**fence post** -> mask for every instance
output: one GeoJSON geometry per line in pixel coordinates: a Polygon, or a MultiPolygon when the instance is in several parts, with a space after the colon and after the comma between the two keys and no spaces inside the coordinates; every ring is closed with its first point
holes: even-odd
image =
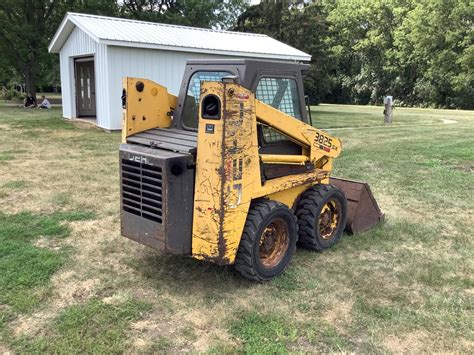
{"type": "Polygon", "coordinates": [[[384,99],[384,123],[388,123],[390,124],[392,123],[393,109],[393,96],[386,96],[384,99]]]}

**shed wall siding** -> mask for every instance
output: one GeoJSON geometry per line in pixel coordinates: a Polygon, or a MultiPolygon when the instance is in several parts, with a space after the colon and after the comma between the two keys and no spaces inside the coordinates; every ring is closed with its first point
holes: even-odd
{"type": "Polygon", "coordinates": [[[178,94],[187,59],[220,58],[224,58],[229,56],[220,56],[205,54],[146,49],[141,49],[112,46],[108,46],[108,74],[109,96],[109,114],[110,122],[109,129],[121,129],[122,124],[121,119],[121,97],[122,77],[137,77],[149,79],[167,87],[169,92],[177,96],[178,94]]]}
{"type": "Polygon", "coordinates": [[[110,129],[109,95],[108,78],[109,71],[108,70],[108,64],[107,60],[108,56],[108,46],[104,45],[98,45],[96,54],[95,59],[95,67],[96,89],[96,117],[98,126],[106,129],[110,129]]]}
{"type": "Polygon", "coordinates": [[[187,59],[207,59],[230,58],[235,57],[231,52],[227,55],[217,55],[186,52],[179,52],[166,50],[134,48],[100,44],[76,26],[60,51],[60,67],[62,91],[63,117],[68,118],[77,118],[76,111],[74,67],[74,58],[88,56],[93,56],[95,69],[96,117],[98,126],[106,129],[113,130],[121,129],[122,123],[121,95],[122,77],[139,77],[149,79],[167,87],[170,93],[178,95],[187,59]]]}

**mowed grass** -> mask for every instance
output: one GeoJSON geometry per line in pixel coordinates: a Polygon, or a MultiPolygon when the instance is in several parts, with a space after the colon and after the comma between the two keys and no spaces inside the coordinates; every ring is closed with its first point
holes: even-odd
{"type": "MultiPolygon", "coordinates": [[[[27,311],[38,305],[40,299],[38,293],[38,287],[47,284],[51,275],[63,265],[66,250],[59,247],[54,250],[35,246],[32,242],[39,237],[49,238],[54,237],[58,238],[65,237],[69,234],[70,228],[60,223],[64,221],[79,221],[92,218],[94,214],[87,212],[73,212],[65,213],[57,212],[50,215],[34,214],[27,212],[9,215],[0,212],[0,276],[0,302],[9,306],[15,311],[27,311]]],[[[7,184],[3,186],[11,186],[7,184]]]]}
{"type": "Polygon", "coordinates": [[[471,352],[473,347],[473,260],[474,112],[418,109],[395,109],[393,125],[383,125],[382,107],[323,105],[313,108],[313,123],[343,140],[343,154],[335,163],[335,176],[368,181],[386,217],[386,221],[372,230],[356,236],[346,236],[335,248],[323,253],[298,250],[287,271],[271,283],[253,284],[243,279],[229,267],[220,267],[186,258],[156,255],[152,250],[120,237],[118,159],[119,132],[107,133],[90,126],[63,121],[59,110],[42,112],[0,106],[0,351],[29,352],[174,352],[185,351],[219,353],[348,352],[471,352]]]}

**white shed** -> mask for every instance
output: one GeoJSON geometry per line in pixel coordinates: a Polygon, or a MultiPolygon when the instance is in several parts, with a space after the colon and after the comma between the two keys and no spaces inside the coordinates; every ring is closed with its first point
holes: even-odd
{"type": "Polygon", "coordinates": [[[121,128],[121,92],[122,78],[127,76],[147,78],[166,86],[171,93],[177,95],[187,59],[239,57],[244,58],[264,58],[285,61],[309,61],[312,56],[265,35],[205,29],[139,21],[75,13],[67,13],[49,45],[49,53],[59,53],[62,91],[63,117],[68,118],[82,117],[95,119],[98,126],[106,129],[113,130],[121,128]]]}

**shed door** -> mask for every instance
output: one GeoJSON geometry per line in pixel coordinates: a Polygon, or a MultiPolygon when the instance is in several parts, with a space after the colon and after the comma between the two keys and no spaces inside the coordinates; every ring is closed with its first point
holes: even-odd
{"type": "Polygon", "coordinates": [[[94,63],[93,58],[81,58],[75,60],[75,73],[77,116],[80,117],[96,117],[96,107],[95,86],[94,63]]]}

